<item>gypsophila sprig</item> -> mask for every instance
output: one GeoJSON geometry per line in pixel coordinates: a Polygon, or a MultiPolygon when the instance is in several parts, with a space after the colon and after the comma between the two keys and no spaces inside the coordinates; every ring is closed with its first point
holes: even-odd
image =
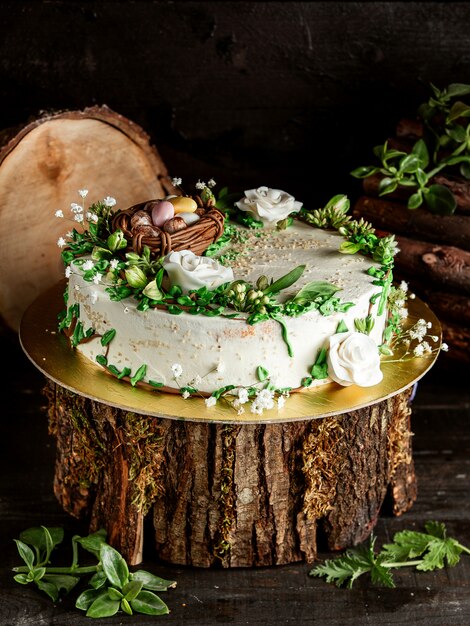
{"type": "Polygon", "coordinates": [[[123,611],[128,614],[139,613],[156,616],[170,613],[168,607],[154,591],[162,592],[176,586],[176,582],[164,579],[144,570],[130,571],[125,560],[119,552],[106,542],[106,532],[102,529],[85,537],[73,536],[71,541],[72,555],[71,565],[57,567],[50,564],[52,554],[63,541],[64,537],[63,529],[42,526],[27,529],[20,534],[20,538],[15,540],[19,554],[26,565],[13,568],[15,581],[22,585],[35,584],[40,591],[46,593],[53,602],[57,602],[61,595],[70,593],[85,575],[90,577],[88,583],[90,587],[81,593],[76,600],[75,605],[77,609],[85,611],[87,616],[93,618],[109,617],[123,611]],[[95,558],[95,564],[83,566],[79,565],[79,547],[95,558]]]}
{"type": "Polygon", "coordinates": [[[309,575],[313,577],[322,577],[329,583],[333,583],[338,587],[344,586],[351,588],[355,580],[364,574],[370,574],[372,583],[391,588],[396,587],[390,570],[405,567],[412,567],[419,571],[431,571],[457,565],[462,553],[470,554],[470,550],[455,539],[447,537],[446,527],[442,522],[428,521],[425,525],[426,532],[411,531],[407,530],[396,533],[393,539],[393,543],[384,545],[381,551],[377,553],[375,549],[376,539],[372,534],[367,542],[357,547],[347,550],[342,556],[326,561],[310,570],[309,575]]]}

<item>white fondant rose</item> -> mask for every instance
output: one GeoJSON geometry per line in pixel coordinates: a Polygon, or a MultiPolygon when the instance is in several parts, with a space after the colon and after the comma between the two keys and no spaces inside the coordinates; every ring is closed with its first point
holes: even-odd
{"type": "Polygon", "coordinates": [[[179,285],[185,293],[193,289],[198,289],[205,286],[211,291],[224,283],[232,281],[234,278],[232,269],[221,264],[214,259],[195,255],[192,251],[186,250],[170,252],[164,259],[163,266],[168,274],[171,285],[179,285]]]}
{"type": "Polygon", "coordinates": [[[285,219],[288,215],[301,209],[302,203],[298,201],[291,195],[283,191],[262,186],[258,188],[245,191],[245,197],[241,200],[235,203],[240,210],[251,213],[255,219],[262,221],[265,226],[273,226],[279,221],[285,219]]]}
{"type": "Polygon", "coordinates": [[[330,337],[327,361],[329,376],[336,382],[343,386],[348,386],[354,384],[364,387],[369,387],[377,384],[382,381],[383,376],[380,366],[380,357],[376,343],[370,336],[357,332],[345,332],[336,334],[330,337]]]}

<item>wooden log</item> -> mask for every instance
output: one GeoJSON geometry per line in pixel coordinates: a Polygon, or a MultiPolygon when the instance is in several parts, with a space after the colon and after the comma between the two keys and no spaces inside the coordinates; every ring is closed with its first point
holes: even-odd
{"type": "Polygon", "coordinates": [[[165,195],[166,189],[170,188],[166,169],[158,152],[143,129],[131,121],[106,106],[94,106],[83,110],[46,113],[19,129],[3,133],[4,144],[0,149],[0,229],[2,236],[0,251],[0,314],[7,326],[16,331],[23,312],[36,297],[59,280],[63,272],[57,240],[78,223],[72,221],[71,202],[82,202],[77,190],[87,188],[86,206],[110,195],[117,200],[116,208],[125,208],[138,202],[165,195]],[[64,211],[65,220],[54,216],[59,209],[64,211]],[[16,268],[12,272],[12,259],[16,268]]]}
{"type": "Polygon", "coordinates": [[[455,247],[429,243],[400,236],[396,236],[399,252],[395,258],[395,265],[399,271],[422,281],[429,285],[435,285],[445,289],[455,290],[463,294],[470,294],[470,253],[455,247]]]}
{"type": "Polygon", "coordinates": [[[464,250],[470,250],[470,215],[435,215],[424,209],[411,210],[401,203],[368,196],[360,196],[353,207],[353,215],[357,218],[362,217],[373,224],[378,229],[412,238],[414,236],[421,240],[458,247],[464,250]]]}
{"type": "Polygon", "coordinates": [[[162,419],[128,412],[86,399],[49,381],[46,386],[51,433],[56,440],[57,458],[54,489],[58,501],[72,515],[90,520],[90,529],[105,528],[112,543],[132,565],[142,559],[142,526],[146,515],[151,516],[155,530],[155,551],[157,558],[173,563],[201,567],[244,567],[278,565],[299,561],[314,562],[317,552],[317,530],[320,525],[332,549],[341,549],[362,541],[373,529],[387,494],[391,493],[396,516],[406,511],[416,498],[416,483],[411,451],[409,389],[374,405],[333,417],[277,424],[220,424],[162,419]]]}
{"type": "MultiPolygon", "coordinates": [[[[445,186],[451,190],[454,195],[457,205],[455,213],[465,214],[470,215],[470,183],[462,178],[451,177],[439,174],[432,178],[431,182],[445,186]]],[[[374,197],[379,197],[379,184],[383,177],[381,174],[374,174],[362,180],[363,182],[362,186],[365,194],[374,197]]],[[[415,190],[414,188],[399,186],[393,192],[381,197],[385,200],[400,200],[405,206],[408,199],[415,190]]]]}

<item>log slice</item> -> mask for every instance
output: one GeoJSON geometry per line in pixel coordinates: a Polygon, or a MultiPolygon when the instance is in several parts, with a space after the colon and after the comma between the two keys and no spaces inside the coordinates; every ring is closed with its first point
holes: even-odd
{"type": "Polygon", "coordinates": [[[85,188],[89,190],[84,207],[109,195],[117,200],[116,208],[124,208],[147,199],[163,197],[171,188],[165,166],[156,148],[150,142],[149,137],[141,127],[106,106],[93,106],[80,111],[68,111],[46,114],[17,130],[16,134],[4,133],[9,138],[0,150],[0,314],[7,326],[17,332],[21,317],[26,308],[40,293],[57,282],[64,273],[57,242],[60,237],[77,225],[70,211],[71,202],[82,202],[77,190],[85,188]],[[66,219],[55,218],[55,212],[61,208],[66,219]]]}

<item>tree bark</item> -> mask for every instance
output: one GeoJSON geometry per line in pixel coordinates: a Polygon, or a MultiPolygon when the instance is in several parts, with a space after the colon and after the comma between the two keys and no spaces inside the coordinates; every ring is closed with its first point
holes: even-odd
{"type": "Polygon", "coordinates": [[[395,258],[396,269],[416,279],[420,279],[429,285],[433,285],[450,290],[456,290],[463,294],[470,294],[470,252],[451,246],[439,245],[400,236],[396,236],[399,252],[395,258]]]}
{"type": "Polygon", "coordinates": [[[458,247],[470,251],[470,215],[435,215],[424,209],[409,210],[404,204],[368,196],[360,196],[353,209],[353,215],[357,218],[363,217],[366,221],[370,221],[375,228],[411,238],[415,235],[417,239],[458,247]]]}
{"type": "Polygon", "coordinates": [[[409,390],[374,405],[333,417],[280,424],[230,425],[160,419],[128,412],[86,399],[48,381],[45,391],[48,400],[50,431],[56,440],[57,454],[54,489],[59,502],[71,515],[89,520],[91,530],[105,528],[110,542],[133,565],[142,559],[142,529],[145,515],[151,516],[155,530],[155,551],[158,558],[171,563],[201,567],[244,567],[277,565],[301,561],[314,562],[317,552],[317,528],[322,528],[332,549],[346,548],[364,540],[374,527],[387,493],[392,495],[394,515],[398,515],[409,509],[416,497],[416,484],[411,449],[409,390]]]}
{"type": "Polygon", "coordinates": [[[165,166],[157,150],[150,142],[149,137],[141,127],[105,106],[93,106],[80,111],[65,111],[45,114],[21,128],[2,133],[3,144],[0,148],[0,228],[2,235],[0,250],[0,315],[9,328],[17,331],[22,314],[33,300],[62,277],[63,271],[57,240],[75,225],[70,208],[71,202],[84,203],[86,209],[91,203],[109,196],[116,198],[118,208],[124,208],[149,199],[163,197],[171,187],[165,166]],[[85,187],[90,191],[84,202],[78,195],[78,190],[85,187]],[[54,214],[61,209],[65,219],[59,219],[54,214]],[[10,269],[13,259],[15,270],[10,269]]]}

